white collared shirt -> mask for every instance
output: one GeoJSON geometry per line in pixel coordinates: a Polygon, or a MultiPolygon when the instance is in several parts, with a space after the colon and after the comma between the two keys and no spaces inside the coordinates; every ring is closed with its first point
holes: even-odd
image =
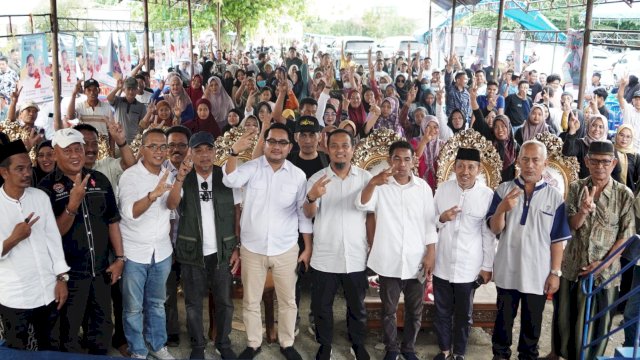
{"type": "Polygon", "coordinates": [[[156,175],[148,171],[140,160],[137,164],[124,171],[120,179],[118,196],[121,216],[120,227],[122,235],[125,257],[137,263],[150,264],[153,258],[157,264],[171,255],[173,251],[170,238],[170,216],[171,210],[167,209],[166,203],[169,192],[165,192],[162,196],[154,201],[149,208],[136,219],[133,218],[133,206],[135,202],[147,196],[149,192],[153,191],[164,174],[165,169],[156,175]]]}
{"type": "Polygon", "coordinates": [[[19,200],[13,199],[6,194],[3,186],[0,190],[0,238],[4,240],[0,243],[0,304],[9,308],[22,309],[32,309],[49,304],[53,301],[57,275],[66,272],[70,269],[66,262],[61,239],[49,198],[43,191],[35,188],[27,188],[19,200]],[[30,236],[17,244],[5,255],[1,256],[4,241],[9,237],[16,225],[24,221],[33,211],[33,218],[40,217],[32,226],[30,236]]]}
{"type": "Polygon", "coordinates": [[[306,178],[305,173],[286,159],[280,169],[274,172],[264,155],[243,164],[230,174],[226,174],[226,163],[223,169],[223,184],[231,188],[240,188],[246,185],[245,199],[241,219],[241,237],[242,245],[250,251],[261,255],[274,256],[282,254],[297,244],[298,233],[312,234],[312,223],[304,214],[302,207],[306,197],[306,178]]]}
{"type": "Polygon", "coordinates": [[[437,220],[438,234],[438,240],[434,275],[451,283],[469,283],[474,281],[481,270],[492,272],[495,253],[495,236],[487,225],[485,218],[493,198],[493,191],[485,185],[478,182],[470,189],[464,190],[459,187],[456,180],[449,180],[438,187],[434,196],[436,219],[444,212],[455,206],[459,207],[462,211],[452,220],[442,224],[437,220]]]}
{"type": "Polygon", "coordinates": [[[326,186],[326,193],[320,198],[316,200],[317,208],[313,230],[314,237],[311,264],[313,268],[324,272],[335,273],[349,273],[365,271],[368,247],[366,232],[366,212],[355,208],[356,198],[360,197],[361,192],[372,177],[369,172],[352,165],[346,178],[342,179],[329,167],[323,169],[314,174],[309,180],[307,186],[307,193],[316,182],[325,174],[330,181],[326,186]]]}
{"type": "Polygon", "coordinates": [[[436,220],[432,190],[424,180],[413,175],[408,184],[402,185],[396,182],[394,178],[390,178],[388,184],[376,187],[369,202],[365,204],[361,204],[361,195],[356,198],[356,207],[361,210],[368,211],[374,211],[376,215],[376,229],[373,243],[367,265],[378,274],[383,276],[404,279],[416,279],[428,244],[437,243],[436,220]]]}

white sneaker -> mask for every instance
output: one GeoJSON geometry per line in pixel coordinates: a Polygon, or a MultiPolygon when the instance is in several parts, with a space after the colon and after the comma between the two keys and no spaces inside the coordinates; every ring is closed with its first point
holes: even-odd
{"type": "Polygon", "coordinates": [[[167,346],[163,347],[157,351],[152,351],[152,349],[149,353],[149,357],[151,357],[160,360],[175,360],[175,357],[168,351],[167,346]]]}
{"type": "Polygon", "coordinates": [[[128,357],[135,359],[146,359],[147,357],[148,356],[137,354],[133,354],[133,353],[128,357]]]}

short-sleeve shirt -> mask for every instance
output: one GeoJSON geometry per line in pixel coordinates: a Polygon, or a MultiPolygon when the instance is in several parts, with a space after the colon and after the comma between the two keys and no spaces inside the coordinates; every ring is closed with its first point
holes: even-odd
{"type": "Polygon", "coordinates": [[[76,102],[75,110],[77,118],[82,122],[89,123],[97,129],[100,135],[108,135],[108,131],[106,121],[112,118],[112,110],[108,103],[99,101],[96,107],[91,107],[86,101],[76,102]]]}
{"type": "Polygon", "coordinates": [[[121,163],[121,159],[118,159],[110,157],[105,157],[105,158],[97,160],[96,161],[92,169],[92,170],[97,171],[105,175],[111,184],[114,194],[118,194],[117,188],[119,181],[120,177],[124,171],[121,163]]]}
{"type": "MultiPolygon", "coordinates": [[[[72,272],[81,275],[90,275],[97,276],[108,267],[109,243],[109,225],[116,222],[121,221],[115,198],[110,182],[102,173],[91,170],[83,169],[82,176],[90,175],[87,185],[86,193],[68,232],[62,235],[62,242],[66,260],[72,272]]],[[[39,187],[49,196],[55,217],[64,213],[69,202],[70,193],[74,183],[71,179],[65,176],[60,169],[56,169],[41,181],[39,187]]]]}
{"type": "Polygon", "coordinates": [[[115,120],[123,125],[127,142],[131,144],[138,132],[139,124],[146,112],[146,106],[135,99],[132,103],[128,103],[124,97],[116,97],[111,104],[115,111],[115,120]]]}
{"type": "Polygon", "coordinates": [[[505,289],[516,290],[525,293],[542,295],[544,291],[544,285],[551,268],[551,244],[557,242],[569,239],[571,235],[562,195],[558,190],[550,186],[542,179],[536,184],[530,199],[525,199],[524,182],[521,178],[517,178],[512,181],[502,183],[495,190],[492,202],[487,215],[487,220],[493,216],[499,204],[506,195],[516,187],[522,189],[522,194],[514,208],[506,214],[505,227],[499,235],[498,249],[494,261],[494,279],[497,287],[505,289]]]}
{"type": "MultiPolygon", "coordinates": [[[[486,110],[488,105],[488,100],[486,95],[481,95],[477,97],[477,101],[480,109],[483,110],[483,114],[486,110]]],[[[505,101],[503,96],[499,95],[497,96],[496,105],[496,109],[504,109],[505,105],[505,101]]]]}

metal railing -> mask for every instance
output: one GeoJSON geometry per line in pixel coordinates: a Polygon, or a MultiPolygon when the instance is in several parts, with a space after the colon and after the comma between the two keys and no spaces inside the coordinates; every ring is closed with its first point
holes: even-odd
{"type": "Polygon", "coordinates": [[[612,335],[630,326],[636,326],[636,336],[634,340],[634,345],[633,358],[635,359],[638,353],[640,329],[640,316],[624,322],[624,324],[591,341],[588,338],[589,330],[591,323],[601,318],[611,311],[617,308],[619,304],[629,299],[633,296],[640,293],[640,286],[637,286],[608,306],[596,314],[591,316],[592,299],[608,285],[630,268],[634,267],[640,258],[640,253],[625,266],[620,269],[617,273],[594,289],[595,278],[597,273],[599,273],[607,262],[630,246],[640,247],[640,236],[636,234],[628,239],[625,243],[608,256],[581,281],[582,292],[586,295],[586,302],[585,321],[583,331],[582,347],[580,353],[580,359],[585,360],[585,350],[593,346],[598,344],[612,335]]]}

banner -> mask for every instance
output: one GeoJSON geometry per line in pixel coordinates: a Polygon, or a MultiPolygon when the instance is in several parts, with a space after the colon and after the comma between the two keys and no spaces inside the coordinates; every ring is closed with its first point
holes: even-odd
{"type": "Polygon", "coordinates": [[[59,42],[59,52],[60,82],[61,95],[64,97],[69,96],[73,93],[77,79],[76,75],[75,52],[75,36],[67,34],[59,34],[58,38],[59,42]]]}
{"type": "Polygon", "coordinates": [[[186,27],[182,29],[179,45],[180,43],[180,53],[179,57],[182,61],[182,59],[186,59],[190,61],[192,57],[190,49],[190,42],[189,29],[186,27]]]}
{"type": "Polygon", "coordinates": [[[153,33],[153,38],[154,60],[154,69],[156,73],[160,72],[164,67],[163,49],[162,40],[162,33],[153,33]]]}
{"type": "Polygon", "coordinates": [[[488,63],[488,29],[480,29],[476,46],[476,55],[480,63],[484,65],[488,63]]]}
{"type": "Polygon", "coordinates": [[[21,59],[23,66],[20,72],[20,85],[22,89],[19,100],[19,103],[29,100],[37,102],[43,102],[53,100],[53,89],[51,77],[52,73],[52,69],[49,65],[48,60],[46,39],[44,34],[28,35],[21,38],[21,59]]]}
{"type": "Polygon", "coordinates": [[[567,41],[565,49],[565,53],[567,54],[566,59],[562,66],[563,72],[563,79],[566,84],[571,84],[578,85],[580,82],[580,76],[581,64],[583,57],[583,45],[584,35],[583,31],[569,30],[567,37],[567,41]]]}
{"type": "Polygon", "coordinates": [[[137,32],[135,33],[136,41],[136,54],[138,58],[138,62],[145,56],[144,43],[144,33],[142,32],[137,32]]]}
{"type": "Polygon", "coordinates": [[[83,37],[83,53],[85,61],[85,65],[83,68],[84,76],[84,80],[96,78],[96,73],[100,72],[100,65],[98,47],[98,42],[97,38],[93,37],[83,37]]]}
{"type": "Polygon", "coordinates": [[[164,68],[162,69],[166,71],[166,70],[173,65],[173,57],[174,51],[172,50],[171,31],[169,30],[165,30],[164,35],[164,51],[165,55],[164,58],[165,60],[163,64],[164,68]]]}
{"type": "Polygon", "coordinates": [[[128,33],[117,33],[116,40],[117,38],[117,45],[116,49],[117,53],[117,60],[119,64],[123,78],[127,76],[131,73],[131,55],[130,57],[131,49],[130,42],[128,37],[128,33]]]}
{"type": "Polygon", "coordinates": [[[180,53],[179,49],[181,42],[181,37],[182,33],[181,30],[174,30],[173,33],[173,42],[171,47],[172,51],[172,66],[177,67],[179,64],[180,57],[180,53]]]}

